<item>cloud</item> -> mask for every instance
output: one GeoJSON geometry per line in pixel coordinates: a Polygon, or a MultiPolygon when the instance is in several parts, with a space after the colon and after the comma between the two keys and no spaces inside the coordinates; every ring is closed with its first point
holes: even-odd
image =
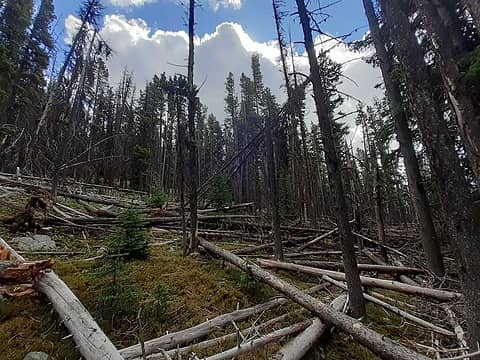
{"type": "Polygon", "coordinates": [[[209,5],[211,6],[214,11],[218,11],[220,7],[229,8],[231,8],[237,10],[241,8],[242,6],[242,0],[208,0],[209,5]]]}
{"type": "MultiPolygon", "coordinates": [[[[276,41],[259,42],[251,38],[241,25],[236,23],[222,23],[217,26],[215,32],[206,34],[195,39],[195,83],[204,84],[199,93],[201,100],[221,122],[224,118],[225,79],[230,71],[235,75],[237,82],[242,72],[250,74],[251,55],[255,52],[260,53],[260,61],[265,85],[271,88],[280,102],[286,101],[282,75],[278,62],[279,50],[276,41]]],[[[122,15],[107,15],[101,32],[102,36],[115,52],[108,62],[112,82],[117,84],[124,68],[134,72],[137,88],[143,88],[153,75],[164,72],[168,75],[179,73],[186,74],[186,67],[176,65],[186,65],[188,49],[188,37],[185,31],[174,32],[159,30],[153,31],[143,19],[129,19],[122,15]]],[[[382,97],[381,91],[373,87],[382,80],[379,71],[359,58],[361,54],[352,52],[343,43],[337,43],[330,55],[336,61],[343,64],[344,79],[338,90],[353,96],[346,100],[340,111],[346,112],[355,111],[358,99],[367,104],[371,104],[374,97],[382,97]]],[[[298,71],[308,73],[308,61],[305,53],[294,54],[298,71]]],[[[313,101],[309,94],[307,105],[307,122],[317,122],[313,101]]],[[[345,119],[354,134],[354,115],[345,119]]],[[[356,137],[350,139],[355,143],[359,143],[361,133],[357,130],[356,137]]],[[[317,43],[324,39],[316,38],[317,43]]],[[[332,48],[332,41],[327,45],[332,48]]]]}
{"type": "Polygon", "coordinates": [[[120,7],[126,8],[127,7],[139,7],[144,5],[150,3],[156,2],[158,0],[108,0],[109,3],[115,6],[120,7]]]}
{"type": "MultiPolygon", "coordinates": [[[[203,0],[209,4],[212,9],[216,12],[222,7],[227,8],[231,8],[237,10],[242,7],[242,0],[203,0]]],[[[160,0],[107,0],[111,5],[123,8],[140,7],[146,4],[158,2],[160,0]]],[[[168,0],[173,1],[179,2],[179,0],[168,0]]],[[[203,2],[201,0],[198,2],[203,2]]]]}

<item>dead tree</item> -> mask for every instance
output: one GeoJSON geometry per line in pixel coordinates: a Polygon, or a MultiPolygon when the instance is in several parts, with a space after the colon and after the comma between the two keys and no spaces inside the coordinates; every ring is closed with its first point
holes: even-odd
{"type": "Polygon", "coordinates": [[[410,195],[414,206],[417,218],[417,225],[429,269],[438,276],[444,276],[444,266],[439,244],[436,235],[429,205],[413,143],[412,135],[404,108],[402,94],[397,80],[394,74],[395,69],[391,55],[387,51],[387,45],[384,36],[380,30],[377,17],[371,0],[363,0],[365,10],[368,20],[372,36],[383,77],[387,95],[389,102],[390,111],[394,120],[397,137],[403,157],[407,176],[410,195]]]}
{"type": "Polygon", "coordinates": [[[332,187],[336,199],[335,208],[335,213],[340,234],[343,254],[343,259],[346,273],[350,299],[352,315],[356,317],[360,317],[365,315],[365,303],[362,295],[362,291],[354,248],[354,243],[348,218],[348,211],[342,181],[339,159],[336,150],[335,140],[333,134],[331,114],[329,101],[321,74],[321,70],[317,58],[310,25],[310,18],[307,9],[303,0],[296,0],[299,15],[304,35],[305,45],[308,54],[310,69],[310,77],[313,87],[314,97],[319,124],[321,129],[325,155],[328,169],[329,181],[332,187]]]}
{"type": "Polygon", "coordinates": [[[479,205],[473,202],[465,176],[457,155],[442,112],[437,100],[426,63],[423,50],[419,45],[408,17],[398,2],[381,0],[380,5],[395,46],[395,50],[405,74],[411,103],[418,124],[433,173],[436,179],[441,197],[441,203],[447,219],[449,235],[456,257],[464,299],[468,333],[468,343],[472,350],[476,350],[480,335],[480,263],[477,258],[480,251],[480,212],[479,205]]]}
{"type": "Polygon", "coordinates": [[[188,76],[187,74],[188,84],[188,131],[189,139],[188,143],[189,149],[189,173],[190,195],[190,238],[189,251],[196,251],[198,246],[197,231],[198,222],[197,217],[197,205],[198,169],[197,149],[195,125],[195,118],[197,99],[197,91],[194,85],[194,36],[195,14],[195,0],[190,0],[189,5],[189,19],[188,23],[189,33],[188,76]]]}
{"type": "Polygon", "coordinates": [[[268,116],[265,133],[265,142],[267,159],[267,172],[270,204],[272,216],[272,228],[275,253],[275,257],[278,259],[283,259],[283,252],[281,235],[279,207],[279,202],[277,178],[277,173],[275,164],[274,147],[272,136],[272,128],[275,121],[272,116],[268,116]]]}

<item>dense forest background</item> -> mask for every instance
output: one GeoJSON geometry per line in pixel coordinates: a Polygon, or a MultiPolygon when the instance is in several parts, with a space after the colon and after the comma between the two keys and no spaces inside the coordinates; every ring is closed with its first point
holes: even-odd
{"type": "Polygon", "coordinates": [[[353,147],[347,139],[348,129],[343,122],[347,115],[337,111],[348,96],[337,89],[343,80],[342,65],[330,60],[327,46],[315,49],[312,32],[326,35],[326,42],[333,40],[322,32],[316,20],[324,8],[308,10],[303,1],[297,0],[294,16],[298,16],[305,36],[300,43],[306,50],[310,67],[310,75],[299,73],[293,55],[298,44],[287,38],[281,22],[291,13],[290,5],[280,0],[271,2],[280,51],[279,58],[287,101],[281,104],[263,79],[259,55],[252,53],[251,68],[240,74],[225,73],[225,115],[218,120],[198,98],[201,84],[193,84],[194,1],[190,2],[188,75],[157,74],[142,88],[135,87],[134,73],[125,70],[118,84],[111,84],[107,63],[114,52],[102,38],[99,28],[102,7],[99,0],[84,0],[79,12],[80,25],[66,53],[57,55],[51,29],[55,20],[52,0],[42,0],[35,7],[33,0],[2,0],[0,6],[0,168],[2,172],[51,178],[53,198],[59,187],[71,180],[139,190],[180,201],[182,206],[191,209],[192,245],[195,249],[196,207],[254,202],[256,211],[271,219],[277,247],[275,256],[282,258],[279,223],[302,224],[314,227],[325,221],[336,222],[341,234],[347,280],[355,314],[362,315],[362,302],[355,297],[355,291],[360,289],[353,248],[351,219],[356,227],[365,224],[375,229],[380,242],[385,244],[385,226],[416,226],[423,246],[426,262],[432,273],[441,278],[445,273],[441,248],[453,248],[465,297],[470,345],[480,337],[480,287],[478,186],[480,175],[480,7],[476,1],[423,0],[381,1],[363,0],[370,28],[363,40],[348,45],[354,50],[376,49],[368,62],[382,70],[384,96],[369,105],[359,104],[354,114],[362,135],[361,147],[353,147]],[[318,121],[310,122],[305,119],[305,102],[313,95],[318,121]]]}

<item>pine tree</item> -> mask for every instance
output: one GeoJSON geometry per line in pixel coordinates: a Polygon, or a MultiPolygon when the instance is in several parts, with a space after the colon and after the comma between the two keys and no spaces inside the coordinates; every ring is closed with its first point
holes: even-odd
{"type": "Polygon", "coordinates": [[[12,122],[12,119],[7,119],[6,108],[8,105],[10,95],[17,78],[17,68],[20,58],[20,51],[24,44],[27,38],[27,29],[31,22],[31,18],[33,9],[33,0],[6,0],[0,19],[0,123],[7,122],[12,122]]]}

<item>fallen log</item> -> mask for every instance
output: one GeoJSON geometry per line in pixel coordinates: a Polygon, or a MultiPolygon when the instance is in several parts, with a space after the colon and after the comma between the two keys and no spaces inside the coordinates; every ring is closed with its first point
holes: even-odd
{"type": "Polygon", "coordinates": [[[250,272],[253,276],[276,289],[292,300],[313,313],[323,320],[344,331],[353,337],[353,339],[365,346],[381,357],[387,360],[427,360],[428,358],[394,342],[390,339],[368,328],[359,321],[337,311],[285,281],[254,264],[249,263],[237,256],[203,239],[200,239],[200,245],[213,254],[228,261],[243,270],[250,272]]]}
{"type": "MultiPolygon", "coordinates": [[[[380,265],[387,265],[387,263],[382,259],[374,254],[370,251],[366,249],[363,249],[363,253],[371,260],[376,263],[380,265]]],[[[404,283],[407,284],[414,286],[419,286],[419,284],[408,276],[402,274],[400,275],[399,276],[399,280],[404,283]]]]}
{"type": "MultiPolygon", "coordinates": [[[[72,218],[67,220],[73,224],[80,225],[115,225],[121,223],[121,219],[115,218],[72,218]]],[[[156,218],[145,218],[144,220],[145,226],[154,226],[160,224],[164,224],[173,223],[181,221],[182,217],[160,217],[156,218]]],[[[255,216],[247,215],[204,215],[197,218],[200,220],[206,221],[215,220],[231,219],[240,218],[252,218],[255,216]]],[[[57,224],[65,225],[63,221],[55,218],[47,218],[44,223],[47,225],[59,225],[57,224]]]]}
{"type": "Polygon", "coordinates": [[[220,212],[224,212],[241,209],[254,207],[254,202],[249,202],[247,203],[235,204],[233,205],[215,208],[202,209],[198,210],[198,213],[202,213],[220,212]]]}
{"type": "MultiPolygon", "coordinates": [[[[317,318],[312,321],[312,324],[296,337],[294,338],[285,345],[276,353],[270,358],[273,360],[301,360],[305,355],[321,338],[329,326],[324,322],[317,318]]],[[[347,295],[342,295],[333,300],[333,301],[330,305],[335,310],[341,312],[345,305],[347,300],[347,295]]]]}
{"type": "MultiPolygon", "coordinates": [[[[377,287],[409,294],[425,296],[441,301],[450,301],[459,300],[463,296],[459,293],[429,288],[401,283],[396,281],[360,276],[361,283],[365,286],[377,287]]],[[[345,281],[345,273],[328,270],[326,270],[288,263],[270,260],[258,259],[258,263],[263,266],[267,267],[293,271],[297,271],[313,275],[321,276],[326,275],[336,280],[345,281]]]]}
{"type": "MultiPolygon", "coordinates": [[[[456,335],[452,332],[422,319],[392,305],[382,301],[378,299],[373,296],[364,293],[363,296],[366,300],[378,305],[386,309],[391,312],[415,323],[427,329],[429,329],[443,335],[450,336],[454,336],[456,335]]],[[[347,290],[347,286],[343,283],[335,280],[327,276],[323,276],[322,278],[327,281],[342,289],[347,290]]]]}
{"type": "Polygon", "coordinates": [[[276,331],[245,343],[241,344],[221,353],[211,356],[205,358],[205,360],[222,360],[231,359],[245,353],[252,352],[272,342],[279,340],[283,338],[297,333],[303,330],[309,326],[312,322],[311,320],[307,320],[276,331]]]}
{"type": "MultiPolygon", "coordinates": [[[[63,323],[71,334],[82,356],[87,360],[107,359],[110,360],[123,360],[119,352],[78,299],[60,278],[52,271],[36,277],[34,284],[35,289],[47,296],[63,323]]],[[[25,259],[14,251],[1,237],[0,240],[0,245],[10,251],[11,256],[20,262],[25,262],[25,259]]]]}
{"type": "Polygon", "coordinates": [[[0,261],[0,284],[18,284],[31,283],[34,279],[37,276],[43,271],[49,269],[53,266],[54,262],[51,260],[44,260],[40,261],[27,262],[11,261],[0,261]]]}
{"type": "MultiPolygon", "coordinates": [[[[324,231],[328,231],[330,229],[320,228],[313,228],[301,227],[282,225],[281,230],[293,232],[319,233],[324,231]]],[[[238,221],[229,221],[228,223],[232,225],[235,225],[239,227],[248,227],[259,228],[267,230],[271,230],[272,226],[271,224],[261,223],[244,222],[238,221]]]]}
{"type": "MultiPolygon", "coordinates": [[[[316,251],[304,252],[285,253],[284,256],[286,258],[304,258],[312,256],[317,256],[334,255],[339,256],[337,255],[342,255],[342,251],[332,250],[320,250],[316,251]]],[[[248,255],[247,253],[246,257],[252,256],[256,256],[260,258],[274,258],[274,255],[248,255]]]]}
{"type": "Polygon", "coordinates": [[[332,235],[339,230],[336,228],[332,230],[331,230],[324,234],[318,237],[299,247],[298,250],[300,252],[309,247],[324,239],[332,235]]]}
{"type": "MultiPolygon", "coordinates": [[[[144,342],[144,350],[146,355],[158,352],[159,349],[169,350],[181,345],[188,343],[194,340],[208,335],[214,330],[225,326],[233,321],[240,321],[248,318],[257,313],[269,310],[288,302],[288,299],[284,297],[276,297],[267,302],[247,308],[234,311],[230,313],[220,315],[188,329],[181,330],[177,332],[164,335],[158,338],[144,342]]],[[[127,360],[142,356],[142,347],[138,344],[120,350],[120,354],[127,360]]],[[[313,292],[325,288],[325,284],[321,284],[309,290],[313,292]]]]}
{"type": "MultiPolygon", "coordinates": [[[[239,334],[236,330],[235,332],[212,339],[206,340],[196,344],[187,346],[180,348],[174,349],[167,351],[167,355],[180,359],[184,355],[188,353],[193,350],[204,350],[208,348],[220,345],[228,341],[234,340],[238,338],[239,334]]],[[[248,337],[251,332],[258,332],[268,328],[273,325],[283,321],[287,319],[292,313],[287,313],[274,318],[267,321],[258,325],[254,325],[242,330],[241,331],[242,335],[240,336],[248,337]]],[[[148,360],[167,360],[164,353],[155,353],[157,354],[152,354],[147,357],[148,360]]],[[[144,360],[139,357],[132,360],[144,360]]]]}
{"type": "MultiPolygon", "coordinates": [[[[358,269],[362,271],[367,271],[384,273],[397,274],[414,274],[423,273],[426,272],[422,269],[412,267],[398,266],[382,265],[362,264],[358,264],[358,269]]],[[[343,263],[337,262],[320,261],[310,260],[294,260],[292,262],[298,265],[302,265],[312,267],[325,269],[330,270],[343,270],[343,263]]]]}

